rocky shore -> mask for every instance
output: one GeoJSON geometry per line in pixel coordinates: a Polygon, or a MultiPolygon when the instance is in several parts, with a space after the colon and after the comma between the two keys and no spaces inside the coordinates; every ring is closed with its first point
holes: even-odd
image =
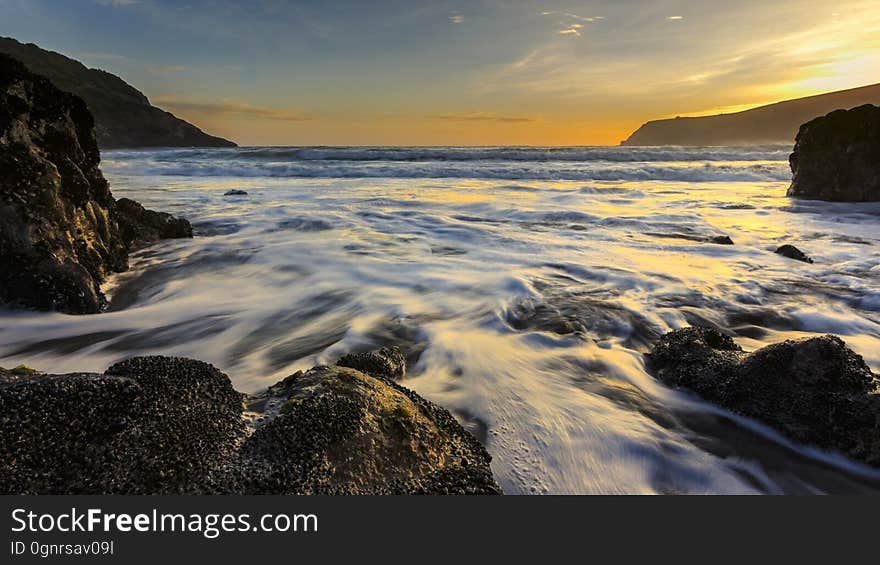
{"type": "Polygon", "coordinates": [[[46,79],[31,73],[18,61],[0,53],[0,302],[15,306],[80,314],[100,312],[107,304],[99,286],[108,274],[128,269],[128,254],[136,247],[165,237],[193,237],[189,221],[145,209],[137,203],[127,199],[115,200],[99,168],[100,158],[92,116],[81,99],[56,88],[46,79]]]}
{"type": "Polygon", "coordinates": [[[292,375],[259,395],[250,396],[234,391],[228,376],[206,363],[182,358],[140,357],[117,363],[102,374],[84,373],[49,375],[30,370],[0,371],[0,491],[4,494],[146,494],[169,493],[202,494],[501,494],[489,467],[491,458],[482,445],[445,410],[392,381],[388,375],[400,375],[403,368],[399,351],[385,350],[379,353],[346,356],[346,366],[322,366],[292,375]]]}

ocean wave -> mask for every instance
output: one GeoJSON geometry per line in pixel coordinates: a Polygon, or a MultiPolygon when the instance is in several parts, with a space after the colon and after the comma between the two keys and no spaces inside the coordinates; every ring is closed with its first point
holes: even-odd
{"type": "Polygon", "coordinates": [[[751,162],[747,161],[718,163],[708,162],[592,162],[559,164],[534,162],[412,162],[392,161],[358,162],[295,161],[283,162],[256,162],[237,159],[194,159],[160,160],[155,158],[123,159],[110,156],[103,165],[108,172],[122,174],[193,177],[278,178],[411,178],[415,179],[442,178],[565,181],[647,181],[658,180],[688,182],[772,182],[790,180],[789,164],[781,162],[751,162]]]}
{"type": "Polygon", "coordinates": [[[595,147],[260,147],[192,149],[136,150],[119,150],[105,152],[112,158],[135,158],[148,154],[159,160],[200,159],[230,159],[265,162],[282,161],[343,161],[366,162],[386,161],[409,162],[505,161],[528,162],[592,162],[596,161],[619,162],[759,161],[786,161],[792,148],[787,145],[765,145],[750,147],[615,147],[611,146],[595,147]]]}

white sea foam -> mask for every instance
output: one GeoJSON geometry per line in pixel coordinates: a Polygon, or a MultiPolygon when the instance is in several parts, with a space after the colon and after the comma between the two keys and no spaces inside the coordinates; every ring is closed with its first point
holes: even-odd
{"type": "Polygon", "coordinates": [[[661,333],[693,323],[709,323],[741,332],[740,342],[748,348],[788,338],[836,332],[880,370],[880,205],[795,202],[785,198],[788,147],[752,148],[414,148],[249,148],[233,150],[116,151],[105,154],[104,169],[116,194],[193,219],[198,238],[165,242],[135,254],[131,271],[108,281],[114,312],[82,317],[26,312],[0,312],[0,366],[24,363],[49,371],[100,370],[120,358],[136,354],[170,354],[201,358],[228,372],[240,390],[256,391],[301,368],[333,360],[348,351],[396,343],[413,353],[414,363],[404,384],[451,410],[486,442],[504,490],[511,493],[606,492],[800,492],[816,489],[869,490],[880,481],[836,457],[784,443],[758,426],[720,425],[724,413],[660,384],[645,372],[642,354],[661,333]],[[782,243],[795,244],[817,260],[813,265],[797,262],[772,253],[782,243]],[[708,243],[719,235],[730,235],[735,246],[708,243]],[[246,189],[248,197],[223,197],[230,188],[246,189]]]}

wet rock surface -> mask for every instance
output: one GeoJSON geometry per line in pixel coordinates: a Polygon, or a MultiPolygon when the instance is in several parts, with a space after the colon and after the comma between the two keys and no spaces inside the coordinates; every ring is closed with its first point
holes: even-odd
{"type": "Polygon", "coordinates": [[[289,376],[260,395],[249,397],[235,391],[226,375],[206,363],[181,358],[141,357],[115,364],[102,374],[45,375],[25,367],[0,373],[0,493],[94,493],[405,494],[500,494],[489,467],[490,457],[483,446],[446,411],[386,377],[369,375],[348,367],[319,367],[289,376]]]}
{"type": "Polygon", "coordinates": [[[268,422],[258,427],[242,446],[237,480],[225,480],[241,492],[303,493],[310,494],[499,494],[500,490],[489,469],[490,457],[483,446],[454,419],[449,412],[388,379],[369,375],[347,367],[319,367],[292,376],[270,390],[262,401],[269,415],[268,422]]]}
{"type": "Polygon", "coordinates": [[[797,260],[803,262],[812,264],[814,261],[802,251],[796,247],[789,244],[786,244],[779,247],[775,252],[775,253],[791,259],[797,260]]]}
{"type": "Polygon", "coordinates": [[[867,104],[848,110],[838,110],[812,120],[802,125],[797,135],[794,150],[789,159],[793,177],[787,196],[821,200],[849,202],[880,201],[880,107],[867,104]]]}
{"type": "Polygon", "coordinates": [[[402,379],[405,375],[406,367],[406,359],[398,347],[387,347],[376,351],[348,354],[338,360],[337,366],[352,368],[376,377],[381,377],[396,380],[402,379]]]}
{"type": "Polygon", "coordinates": [[[117,217],[122,236],[129,247],[148,244],[160,239],[187,238],[193,238],[193,228],[186,219],[174,217],[170,214],[147,209],[137,202],[127,198],[122,198],[116,201],[117,217]]]}
{"type": "Polygon", "coordinates": [[[117,204],[99,168],[100,157],[95,136],[94,121],[82,99],[57,89],[48,80],[28,72],[21,63],[0,54],[0,302],[15,306],[72,313],[96,313],[107,305],[99,285],[109,273],[127,270],[128,254],[132,247],[163,237],[192,237],[188,222],[147,210],[132,201],[117,204]]]}
{"type": "Polygon", "coordinates": [[[799,340],[791,340],[771,345],[750,353],[746,352],[729,337],[714,329],[691,327],[671,332],[660,339],[647,357],[647,367],[655,377],[672,386],[689,389],[709,401],[773,427],[792,440],[834,451],[876,467],[880,466],[880,399],[878,380],[861,357],[848,348],[840,338],[831,335],[799,340]]]}

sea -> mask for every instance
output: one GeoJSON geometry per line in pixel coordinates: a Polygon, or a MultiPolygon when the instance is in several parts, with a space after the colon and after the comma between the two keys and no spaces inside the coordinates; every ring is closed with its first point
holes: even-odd
{"type": "Polygon", "coordinates": [[[643,355],[664,332],[690,325],[710,325],[730,332],[747,351],[782,340],[831,333],[841,336],[876,371],[880,370],[880,203],[831,203],[787,198],[790,147],[263,147],[104,151],[102,167],[116,197],[134,198],[148,207],[188,217],[196,230],[193,240],[166,240],[134,253],[129,271],[112,277],[103,288],[112,301],[108,312],[95,315],[0,311],[0,366],[24,364],[49,372],[100,371],[121,358],[151,354],[186,356],[210,362],[229,375],[237,389],[253,393],[300,369],[331,363],[345,353],[396,345],[406,353],[410,366],[402,384],[448,409],[488,447],[495,475],[507,494],[767,493],[870,492],[880,491],[880,472],[813,447],[793,444],[768,428],[662,384],[646,372],[643,355]],[[815,260],[809,265],[773,253],[782,243],[795,245],[815,260]],[[247,196],[226,196],[229,190],[246,190],[247,196]],[[732,246],[714,242],[727,235],[732,246]]]}

